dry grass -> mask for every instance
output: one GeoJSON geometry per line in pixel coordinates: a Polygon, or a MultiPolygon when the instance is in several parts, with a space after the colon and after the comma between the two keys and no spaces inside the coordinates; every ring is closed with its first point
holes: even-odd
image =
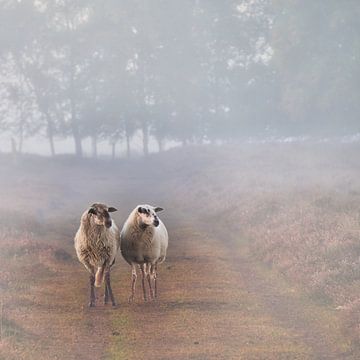
{"type": "Polygon", "coordinates": [[[213,164],[198,172],[194,170],[189,174],[189,181],[177,186],[178,191],[189,195],[186,199],[192,209],[196,208],[200,217],[210,222],[216,221],[231,232],[238,233],[240,238],[247,238],[251,255],[298,284],[317,302],[327,304],[344,312],[344,328],[347,334],[353,333],[352,338],[359,339],[360,259],[360,174],[359,147],[354,145],[340,146],[279,146],[270,147],[225,149],[219,149],[220,157],[210,148],[207,155],[214,158],[213,164]]]}

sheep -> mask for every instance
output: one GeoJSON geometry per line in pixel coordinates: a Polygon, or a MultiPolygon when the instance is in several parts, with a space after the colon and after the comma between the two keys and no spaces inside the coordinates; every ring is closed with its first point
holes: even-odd
{"type": "Polygon", "coordinates": [[[122,256],[132,269],[132,273],[131,294],[128,301],[131,302],[134,300],[136,279],[137,279],[136,265],[139,265],[142,275],[142,284],[144,301],[147,301],[145,285],[145,278],[148,279],[150,299],[157,298],[157,265],[161,263],[165,260],[168,243],[168,233],[163,223],[158,217],[156,213],[162,211],[162,208],[149,205],[138,205],[130,214],[123,227],[120,235],[121,239],[121,243],[120,247],[122,256]],[[155,295],[151,283],[152,278],[154,282],[155,295]]]}
{"type": "Polygon", "coordinates": [[[82,214],[79,228],[75,236],[74,243],[78,259],[90,273],[90,298],[89,307],[95,307],[95,291],[94,287],[100,287],[105,280],[105,288],[104,303],[107,304],[110,298],[113,306],[116,306],[110,282],[110,269],[115,262],[115,258],[120,246],[120,233],[115,223],[111,218],[110,213],[118,210],[101,203],[95,203],[82,214]]]}

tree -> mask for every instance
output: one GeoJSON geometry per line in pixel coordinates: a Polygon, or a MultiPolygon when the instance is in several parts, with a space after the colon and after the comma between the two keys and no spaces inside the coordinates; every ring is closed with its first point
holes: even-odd
{"type": "Polygon", "coordinates": [[[360,4],[356,1],[349,1],[345,4],[333,0],[328,2],[314,1],[304,6],[302,1],[287,2],[278,0],[273,2],[276,16],[272,33],[272,40],[274,51],[273,65],[279,75],[279,79],[281,83],[281,97],[279,103],[280,108],[284,115],[284,120],[289,130],[304,133],[315,132],[320,133],[345,132],[357,130],[359,107],[360,90],[356,79],[359,72],[359,40],[360,31],[357,21],[360,14],[360,4]]]}

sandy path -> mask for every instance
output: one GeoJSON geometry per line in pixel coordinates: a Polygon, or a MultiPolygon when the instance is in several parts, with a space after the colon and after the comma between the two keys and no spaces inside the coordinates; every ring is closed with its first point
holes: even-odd
{"type": "MultiPolygon", "coordinates": [[[[132,305],[124,303],[127,293],[121,293],[122,303],[113,320],[113,330],[117,335],[113,340],[112,350],[105,358],[120,359],[305,359],[347,359],[346,346],[339,332],[334,314],[304,300],[303,294],[280,279],[262,271],[261,267],[247,258],[246,254],[239,256],[239,249],[218,237],[194,230],[192,224],[178,226],[175,224],[170,226],[171,242],[168,259],[160,271],[160,299],[155,303],[142,303],[139,285],[137,303],[132,305]]],[[[126,284],[124,289],[129,290],[129,269],[122,263],[117,275],[117,280],[126,284]]]]}

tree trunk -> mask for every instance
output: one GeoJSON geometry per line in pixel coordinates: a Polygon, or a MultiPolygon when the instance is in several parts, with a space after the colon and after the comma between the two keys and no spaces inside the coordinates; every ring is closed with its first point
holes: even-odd
{"type": "Polygon", "coordinates": [[[131,155],[131,150],[130,137],[128,133],[126,135],[127,154],[127,158],[130,159],[131,155]]]}
{"type": "Polygon", "coordinates": [[[112,150],[112,160],[114,161],[116,157],[116,142],[114,142],[111,144],[112,150]]]}
{"type": "Polygon", "coordinates": [[[47,119],[47,133],[49,141],[51,156],[55,157],[54,135],[54,132],[53,125],[52,121],[48,118],[47,119]]]}
{"type": "Polygon", "coordinates": [[[70,75],[69,98],[70,102],[71,120],[71,127],[75,145],[75,153],[77,157],[83,157],[82,142],[79,129],[79,128],[76,117],[75,100],[75,88],[74,71],[75,65],[74,67],[73,53],[71,48],[70,57],[70,75]]]}
{"type": "Polygon", "coordinates": [[[22,109],[21,110],[20,116],[19,133],[19,138],[18,153],[21,154],[22,154],[23,145],[24,137],[24,123],[25,125],[24,115],[22,109]]]}
{"type": "Polygon", "coordinates": [[[157,138],[159,152],[163,152],[163,139],[161,138],[157,138]]]}
{"type": "Polygon", "coordinates": [[[12,154],[13,160],[16,164],[17,160],[17,148],[16,141],[12,136],[11,140],[11,144],[12,154]]]}
{"type": "Polygon", "coordinates": [[[149,132],[148,125],[146,121],[142,121],[142,125],[143,141],[143,152],[144,156],[148,156],[149,152],[149,147],[148,149],[149,143],[149,132]]]}
{"type": "Polygon", "coordinates": [[[49,142],[51,155],[53,158],[56,154],[55,149],[53,136],[49,136],[49,142]]]}
{"type": "Polygon", "coordinates": [[[75,109],[75,105],[74,101],[72,97],[70,97],[71,115],[71,124],[72,134],[74,139],[75,149],[75,153],[77,157],[82,157],[83,153],[82,148],[82,143],[80,135],[79,129],[76,118],[75,109]]]}
{"type": "Polygon", "coordinates": [[[95,160],[97,157],[97,137],[98,136],[94,135],[91,137],[92,147],[92,156],[95,160]]]}
{"type": "Polygon", "coordinates": [[[74,120],[72,120],[73,122],[71,126],[74,140],[75,148],[75,153],[77,157],[82,157],[83,154],[82,149],[82,144],[80,136],[78,127],[76,123],[74,123],[74,120]]]}
{"type": "Polygon", "coordinates": [[[23,137],[24,136],[20,135],[19,142],[18,153],[21,154],[22,154],[23,142],[23,137]]]}
{"type": "Polygon", "coordinates": [[[16,141],[12,136],[11,140],[11,144],[12,154],[15,155],[16,155],[17,151],[17,148],[16,141]]]}

